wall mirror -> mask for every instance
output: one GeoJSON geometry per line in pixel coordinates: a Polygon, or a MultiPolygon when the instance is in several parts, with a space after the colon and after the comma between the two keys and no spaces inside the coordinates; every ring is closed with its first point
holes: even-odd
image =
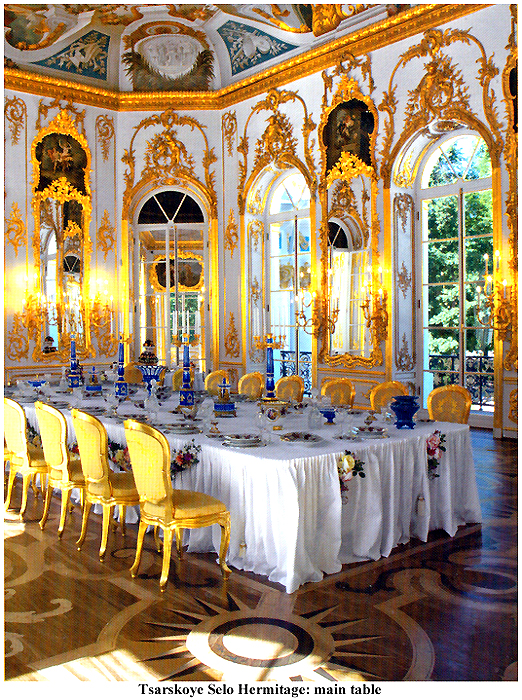
{"type": "Polygon", "coordinates": [[[84,136],[78,132],[67,111],[61,111],[49,125],[41,131],[33,144],[31,158],[33,166],[33,198],[32,202],[35,224],[33,242],[36,288],[40,301],[39,308],[40,316],[33,359],[50,362],[59,360],[64,361],[69,355],[71,338],[75,338],[79,359],[95,355],[90,342],[88,301],[89,295],[89,265],[91,245],[88,231],[91,213],[91,201],[88,177],[90,168],[90,153],[84,136]]]}
{"type": "Polygon", "coordinates": [[[377,181],[374,158],[377,129],[377,112],[372,100],[361,93],[356,82],[344,76],[330,105],[324,109],[319,130],[322,161],[322,184],[320,191],[322,210],[321,239],[322,287],[328,318],[336,323],[324,323],[320,354],[326,365],[342,367],[362,366],[371,367],[383,361],[375,326],[367,321],[371,313],[371,306],[368,302],[382,280],[375,253],[378,239],[377,194],[377,181]]]}

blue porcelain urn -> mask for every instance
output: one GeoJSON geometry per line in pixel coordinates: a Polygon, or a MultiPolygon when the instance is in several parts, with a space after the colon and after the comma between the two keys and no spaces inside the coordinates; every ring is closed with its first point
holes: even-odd
{"type": "Polygon", "coordinates": [[[412,429],[416,426],[413,418],[420,407],[418,400],[419,397],[406,395],[394,396],[393,401],[390,405],[390,407],[396,416],[395,424],[397,428],[408,428],[412,429]]]}

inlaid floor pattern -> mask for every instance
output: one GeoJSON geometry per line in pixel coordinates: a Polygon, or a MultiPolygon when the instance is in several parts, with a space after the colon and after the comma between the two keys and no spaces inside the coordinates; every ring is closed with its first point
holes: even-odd
{"type": "MultiPolygon", "coordinates": [[[[18,521],[15,509],[5,513],[5,680],[45,680],[67,682],[71,680],[190,681],[226,680],[231,682],[263,680],[296,681],[369,680],[516,680],[517,620],[517,441],[494,441],[489,431],[471,431],[484,523],[461,528],[453,539],[442,532],[431,533],[427,544],[415,540],[394,550],[388,559],[345,566],[342,572],[288,594],[264,577],[233,570],[225,590],[214,556],[184,554],[179,577],[173,565],[165,594],[159,592],[160,555],[156,553],[152,536],[147,536],[139,577],[133,580],[128,572],[135,553],[136,528],[129,525],[127,536],[111,532],[106,560],[99,562],[100,518],[91,515],[88,537],[81,552],[75,547],[80,528],[79,510],[73,510],[61,541],[57,536],[59,498],[55,500],[45,531],[38,529],[43,503],[31,496],[25,522],[18,521]]],[[[19,505],[19,483],[12,504],[19,505]]]]}

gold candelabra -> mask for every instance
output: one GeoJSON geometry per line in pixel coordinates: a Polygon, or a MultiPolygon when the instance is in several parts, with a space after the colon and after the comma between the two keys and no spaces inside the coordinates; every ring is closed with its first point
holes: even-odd
{"type": "Polygon", "coordinates": [[[254,336],[253,341],[256,349],[261,350],[270,347],[273,349],[283,349],[286,341],[286,336],[282,335],[276,336],[269,333],[262,336],[254,336]]]}
{"type": "Polygon", "coordinates": [[[376,292],[371,289],[368,289],[366,296],[361,306],[367,326],[370,330],[378,343],[386,340],[388,331],[388,314],[387,305],[388,295],[386,290],[381,287],[376,292]]]}
{"type": "Polygon", "coordinates": [[[177,330],[176,332],[176,337],[172,339],[172,345],[177,347],[181,347],[187,345],[189,345],[193,347],[199,345],[200,341],[200,335],[195,333],[191,341],[190,338],[190,333],[185,331],[181,331],[181,335],[178,339],[177,330]]]}

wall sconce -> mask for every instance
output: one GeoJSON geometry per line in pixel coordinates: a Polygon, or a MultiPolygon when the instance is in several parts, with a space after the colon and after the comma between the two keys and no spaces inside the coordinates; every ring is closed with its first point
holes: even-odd
{"type": "Polygon", "coordinates": [[[494,283],[492,278],[489,274],[486,278],[484,286],[484,313],[482,307],[482,290],[480,286],[477,286],[477,319],[480,325],[498,332],[499,340],[505,340],[510,332],[513,324],[513,316],[515,312],[512,302],[512,290],[505,279],[501,282],[494,283]]]}
{"type": "Polygon", "coordinates": [[[376,344],[386,340],[388,333],[388,317],[387,302],[388,296],[387,291],[380,286],[377,291],[373,291],[370,286],[366,292],[364,301],[361,305],[367,327],[375,338],[376,344]]]}
{"type": "Polygon", "coordinates": [[[295,299],[296,303],[295,322],[297,327],[302,329],[308,334],[317,337],[322,329],[327,334],[333,334],[335,329],[339,314],[339,301],[337,301],[333,308],[330,305],[330,294],[326,303],[327,307],[325,311],[323,309],[324,306],[317,297],[316,291],[311,293],[301,289],[295,299]],[[306,314],[310,308],[310,314],[306,314]]]}
{"type": "Polygon", "coordinates": [[[108,280],[96,280],[96,292],[90,303],[87,301],[84,308],[92,329],[98,340],[98,344],[101,352],[109,356],[115,354],[118,342],[115,336],[115,316],[113,295],[109,296],[108,287],[108,280]]]}

